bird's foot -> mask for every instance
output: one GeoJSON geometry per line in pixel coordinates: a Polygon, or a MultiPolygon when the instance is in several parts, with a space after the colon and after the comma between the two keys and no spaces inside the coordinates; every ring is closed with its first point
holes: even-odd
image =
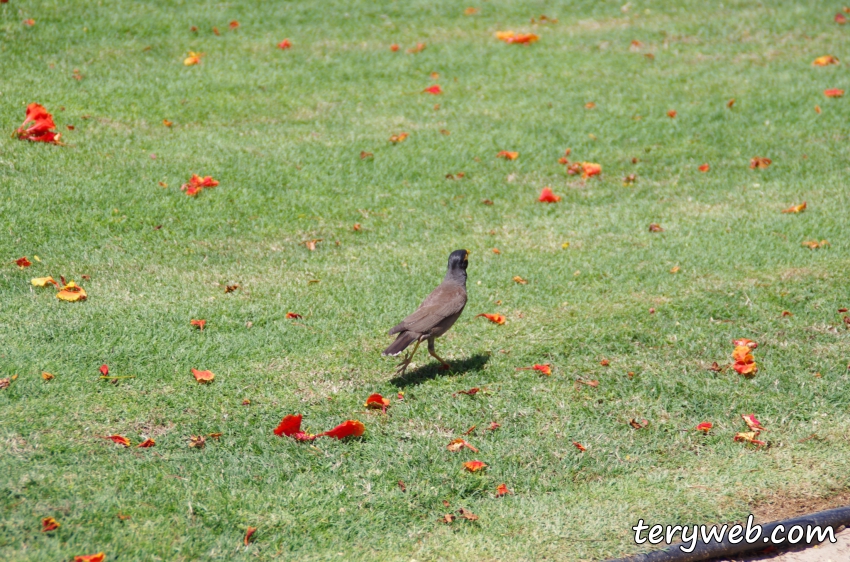
{"type": "Polygon", "coordinates": [[[447,363],[442,363],[441,366],[441,370],[449,370],[451,369],[451,365],[447,363]]]}
{"type": "Polygon", "coordinates": [[[410,364],[413,356],[407,355],[402,362],[397,365],[395,374],[398,376],[403,376],[407,368],[410,364]]]}

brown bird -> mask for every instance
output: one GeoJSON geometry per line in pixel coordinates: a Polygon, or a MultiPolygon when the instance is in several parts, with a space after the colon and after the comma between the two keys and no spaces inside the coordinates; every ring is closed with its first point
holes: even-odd
{"type": "Polygon", "coordinates": [[[398,334],[396,340],[381,354],[385,356],[397,356],[415,341],[416,345],[404,358],[397,368],[396,375],[403,375],[418,347],[422,341],[427,340],[429,354],[441,362],[444,368],[449,368],[448,363],[436,354],[434,344],[436,339],[449,330],[461,314],[467,301],[466,283],[469,251],[461,249],[453,252],[449,255],[447,272],[442,283],[428,295],[416,311],[390,330],[389,335],[398,334]]]}

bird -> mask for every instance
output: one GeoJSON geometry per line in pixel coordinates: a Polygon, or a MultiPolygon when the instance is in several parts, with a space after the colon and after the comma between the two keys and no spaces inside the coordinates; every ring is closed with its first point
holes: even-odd
{"type": "Polygon", "coordinates": [[[452,252],[449,256],[446,274],[441,284],[431,292],[414,312],[390,330],[388,335],[398,334],[393,343],[382,352],[382,356],[397,356],[412,343],[416,342],[413,350],[406,354],[401,363],[397,366],[396,375],[403,376],[421,342],[427,340],[429,354],[439,361],[444,369],[450,368],[449,364],[435,352],[435,339],[441,336],[451,328],[464,310],[467,300],[466,283],[469,251],[461,249],[452,252]]]}

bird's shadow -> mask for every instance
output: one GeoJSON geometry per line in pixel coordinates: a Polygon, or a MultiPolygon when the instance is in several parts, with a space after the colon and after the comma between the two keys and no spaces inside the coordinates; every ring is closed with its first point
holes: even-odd
{"type": "Polygon", "coordinates": [[[478,371],[482,370],[490,358],[490,354],[483,354],[479,353],[461,361],[455,361],[451,363],[451,368],[445,371],[440,364],[436,362],[432,362],[405,373],[404,375],[393,378],[389,382],[399,388],[404,388],[410,386],[418,385],[426,381],[442,376],[454,376],[466,373],[472,371],[478,371]]]}

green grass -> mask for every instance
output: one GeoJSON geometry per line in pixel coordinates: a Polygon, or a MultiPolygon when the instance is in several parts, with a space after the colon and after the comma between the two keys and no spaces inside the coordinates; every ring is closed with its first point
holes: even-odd
{"type": "Polygon", "coordinates": [[[592,560],[641,551],[630,539],[635,521],[687,524],[740,520],[762,497],[830,494],[850,486],[848,336],[836,309],[848,305],[848,101],[823,97],[824,88],[847,88],[848,29],[834,24],[832,4],[638,1],[556,2],[480,1],[476,17],[449,0],[377,2],[74,2],[12,0],[0,6],[0,255],[0,377],[20,376],[0,394],[0,558],[56,561],[105,550],[109,560],[592,560]],[[471,249],[467,311],[436,347],[456,368],[443,374],[422,350],[406,379],[394,379],[386,333],[441,280],[450,250],[471,249]],[[271,434],[283,416],[298,411],[314,433],[357,418],[368,427],[363,440],[303,444],[271,434]],[[30,101],[52,110],[67,145],[59,147],[11,140],[30,101]],[[705,369],[713,362],[727,363],[736,337],[756,339],[759,373],[752,379],[705,369]],[[47,275],[77,280],[90,294],[84,303],[64,303],[28,280],[47,275]],[[769,448],[757,450],[731,440],[750,411],[764,421],[769,448]],[[601,162],[603,177],[582,182],[556,162],[568,146],[575,161],[601,162]],[[214,176],[221,185],[190,199],[178,189],[194,173],[214,176]],[[538,32],[542,39],[531,46],[505,45],[493,37],[503,29],[538,32]],[[478,454],[448,452],[444,446],[474,424],[478,454]],[[124,449],[97,437],[115,433],[158,442],[153,449],[124,449]],[[372,391],[394,398],[386,417],[362,406],[372,391]],[[442,526],[437,518],[463,506],[481,518],[442,526]],[[202,450],[188,448],[189,435],[222,432],[202,450]],[[192,367],[214,371],[215,383],[200,387],[189,374],[192,367]],[[475,457],[490,465],[484,473],[464,473],[462,463],[475,457]],[[535,201],[546,184],[564,199],[555,205],[535,201]],[[102,362],[124,379],[113,385],[97,377],[102,362]],[[51,515],[62,524],[55,533],[41,534],[40,519],[51,515]],[[515,368],[551,362],[551,378],[515,368]],[[473,316],[486,311],[506,314],[504,327],[473,316]],[[829,240],[832,247],[812,252],[800,245],[806,239],[829,240]],[[817,69],[810,61],[828,53],[843,64],[817,69]],[[182,66],[189,50],[205,52],[202,65],[182,66]],[[421,94],[438,71],[442,96],[421,94]],[[687,430],[704,420],[716,424],[708,437],[687,430]],[[766,170],[748,169],[753,155],[774,160],[766,170]],[[805,199],[810,208],[798,216],[779,212],[805,199]],[[23,272],[13,262],[23,255],[42,259],[23,272]],[[251,546],[241,546],[247,526],[259,527],[251,546]],[[530,25],[542,13],[560,20],[555,25],[530,25]],[[496,160],[499,150],[519,151],[517,161],[496,160]],[[644,431],[627,425],[632,417],[650,420],[644,431]],[[453,393],[474,386],[488,390],[472,397],[453,393]],[[396,146],[386,140],[402,130],[411,136],[396,146]],[[189,327],[193,317],[208,320],[203,333],[189,327]],[[600,380],[598,389],[574,384],[577,378],[600,380]],[[419,55],[405,53],[419,41],[428,45],[419,55]],[[516,494],[496,499],[501,482],[516,494]],[[286,52],[274,46],[286,37],[294,43],[286,52]],[[323,238],[312,253],[302,243],[323,238]]]}

